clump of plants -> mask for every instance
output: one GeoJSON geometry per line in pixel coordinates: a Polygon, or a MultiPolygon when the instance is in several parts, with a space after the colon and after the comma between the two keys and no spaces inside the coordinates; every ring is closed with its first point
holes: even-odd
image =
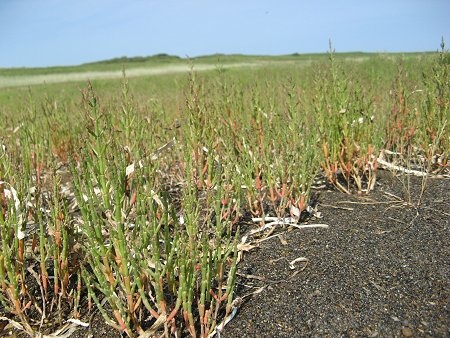
{"type": "Polygon", "coordinates": [[[75,105],[73,97],[62,99],[47,93],[40,100],[32,88],[20,107],[21,121],[0,114],[6,126],[0,133],[0,320],[10,329],[22,331],[32,337],[41,334],[72,332],[97,310],[108,325],[127,336],[176,336],[211,337],[234,315],[239,298],[235,289],[242,223],[253,216],[262,230],[268,218],[298,223],[308,218],[311,212],[314,181],[321,172],[333,186],[345,193],[367,194],[375,188],[376,174],[380,166],[440,175],[448,171],[448,114],[449,104],[448,55],[442,43],[441,51],[432,57],[401,59],[396,77],[380,68],[386,65],[393,68],[393,61],[377,56],[361,64],[343,60],[330,48],[328,60],[312,66],[276,65],[259,69],[219,70],[200,74],[193,71],[180,83],[175,78],[176,94],[153,96],[149,89],[168,84],[166,78],[128,80],[125,75],[120,83],[87,83],[75,105]]]}
{"type": "Polygon", "coordinates": [[[317,73],[314,81],[315,85],[315,93],[313,99],[313,106],[320,134],[323,159],[321,165],[328,180],[341,191],[350,194],[355,187],[358,193],[369,193],[374,187],[376,181],[378,141],[375,132],[376,117],[372,114],[372,100],[359,82],[345,71],[335,58],[334,51],[330,44],[329,63],[325,69],[317,73]]]}

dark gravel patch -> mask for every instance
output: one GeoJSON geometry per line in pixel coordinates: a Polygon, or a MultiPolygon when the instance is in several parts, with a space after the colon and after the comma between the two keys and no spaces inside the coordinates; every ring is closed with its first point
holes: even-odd
{"type": "MultiPolygon", "coordinates": [[[[239,267],[240,274],[260,276],[266,280],[240,277],[241,296],[252,291],[248,286],[258,287],[266,286],[262,292],[254,295],[241,306],[237,315],[226,327],[221,337],[398,337],[406,336],[423,337],[450,337],[449,303],[450,287],[449,241],[450,179],[429,179],[419,208],[406,205],[402,179],[394,178],[391,173],[382,172],[376,190],[366,197],[348,196],[332,191],[319,192],[319,209],[323,217],[319,222],[329,224],[329,229],[308,229],[285,231],[286,245],[276,238],[265,241],[245,256],[239,267]],[[305,269],[292,276],[297,271],[289,269],[289,262],[300,256],[309,260],[305,269]]],[[[416,203],[420,194],[422,179],[411,176],[411,201],[416,203]]],[[[297,269],[303,268],[298,262],[297,269]]]]}

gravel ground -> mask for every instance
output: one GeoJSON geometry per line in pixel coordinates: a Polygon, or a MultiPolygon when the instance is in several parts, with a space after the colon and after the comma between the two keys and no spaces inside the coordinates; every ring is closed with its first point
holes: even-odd
{"type": "MultiPolygon", "coordinates": [[[[320,191],[318,208],[323,217],[319,222],[329,224],[329,229],[284,230],[283,239],[275,237],[260,244],[259,248],[246,255],[239,268],[241,274],[250,278],[241,277],[239,281],[241,297],[263,286],[263,291],[250,297],[241,307],[237,315],[226,327],[220,337],[443,337],[450,337],[450,318],[449,314],[450,276],[449,251],[450,179],[429,179],[421,205],[417,208],[406,205],[402,181],[383,171],[379,176],[377,189],[367,197],[348,196],[332,191],[320,191]],[[295,269],[290,269],[289,262],[299,257],[308,258],[308,263],[297,263],[295,269]]],[[[417,203],[421,188],[421,178],[411,177],[411,201],[417,203]]]]}

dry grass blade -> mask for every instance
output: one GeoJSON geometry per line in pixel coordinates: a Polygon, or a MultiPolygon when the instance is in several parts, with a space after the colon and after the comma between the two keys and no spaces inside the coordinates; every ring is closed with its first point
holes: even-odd
{"type": "MultiPolygon", "coordinates": [[[[18,322],[13,320],[13,319],[5,317],[2,316],[1,318],[0,316],[0,320],[8,322],[11,326],[22,332],[25,331],[23,326],[18,322]]],[[[4,330],[8,328],[8,325],[3,329],[4,330]]]]}
{"type": "MultiPolygon", "coordinates": [[[[305,263],[308,263],[309,260],[305,257],[299,257],[289,262],[289,268],[292,270],[296,269],[295,264],[296,263],[300,262],[305,263]]],[[[302,270],[306,268],[306,264],[304,266],[303,264],[302,270]]]]}
{"type": "Polygon", "coordinates": [[[175,138],[173,138],[173,139],[157,149],[151,156],[150,159],[153,161],[157,160],[164,152],[168,150],[174,146],[176,142],[175,138]]]}
{"type": "Polygon", "coordinates": [[[390,163],[386,161],[381,158],[376,159],[380,165],[386,169],[402,173],[403,174],[408,174],[420,177],[444,178],[449,177],[446,175],[435,175],[422,171],[421,171],[405,168],[401,166],[390,163]]]}
{"type": "Polygon", "coordinates": [[[153,323],[151,327],[144,332],[139,335],[139,338],[149,338],[154,337],[154,336],[159,329],[165,324],[167,317],[165,314],[160,314],[156,321],[153,323]]]}
{"type": "Polygon", "coordinates": [[[59,329],[53,333],[49,334],[41,335],[37,335],[36,338],[69,338],[75,331],[79,329],[80,325],[82,327],[86,327],[86,323],[83,323],[79,321],[72,321],[68,320],[68,324],[67,322],[61,329],[59,329]]]}

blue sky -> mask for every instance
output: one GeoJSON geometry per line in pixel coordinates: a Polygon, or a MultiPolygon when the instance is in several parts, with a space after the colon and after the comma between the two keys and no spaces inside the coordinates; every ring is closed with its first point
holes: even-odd
{"type": "Polygon", "coordinates": [[[0,67],[29,67],[59,65],[73,65],[121,56],[143,56],[164,53],[190,57],[218,53],[268,54],[272,55],[297,53],[326,52],[330,38],[337,52],[353,51],[384,52],[434,51],[438,49],[442,36],[450,43],[450,0],[226,0],[218,1],[208,0],[0,0],[0,67]]]}

